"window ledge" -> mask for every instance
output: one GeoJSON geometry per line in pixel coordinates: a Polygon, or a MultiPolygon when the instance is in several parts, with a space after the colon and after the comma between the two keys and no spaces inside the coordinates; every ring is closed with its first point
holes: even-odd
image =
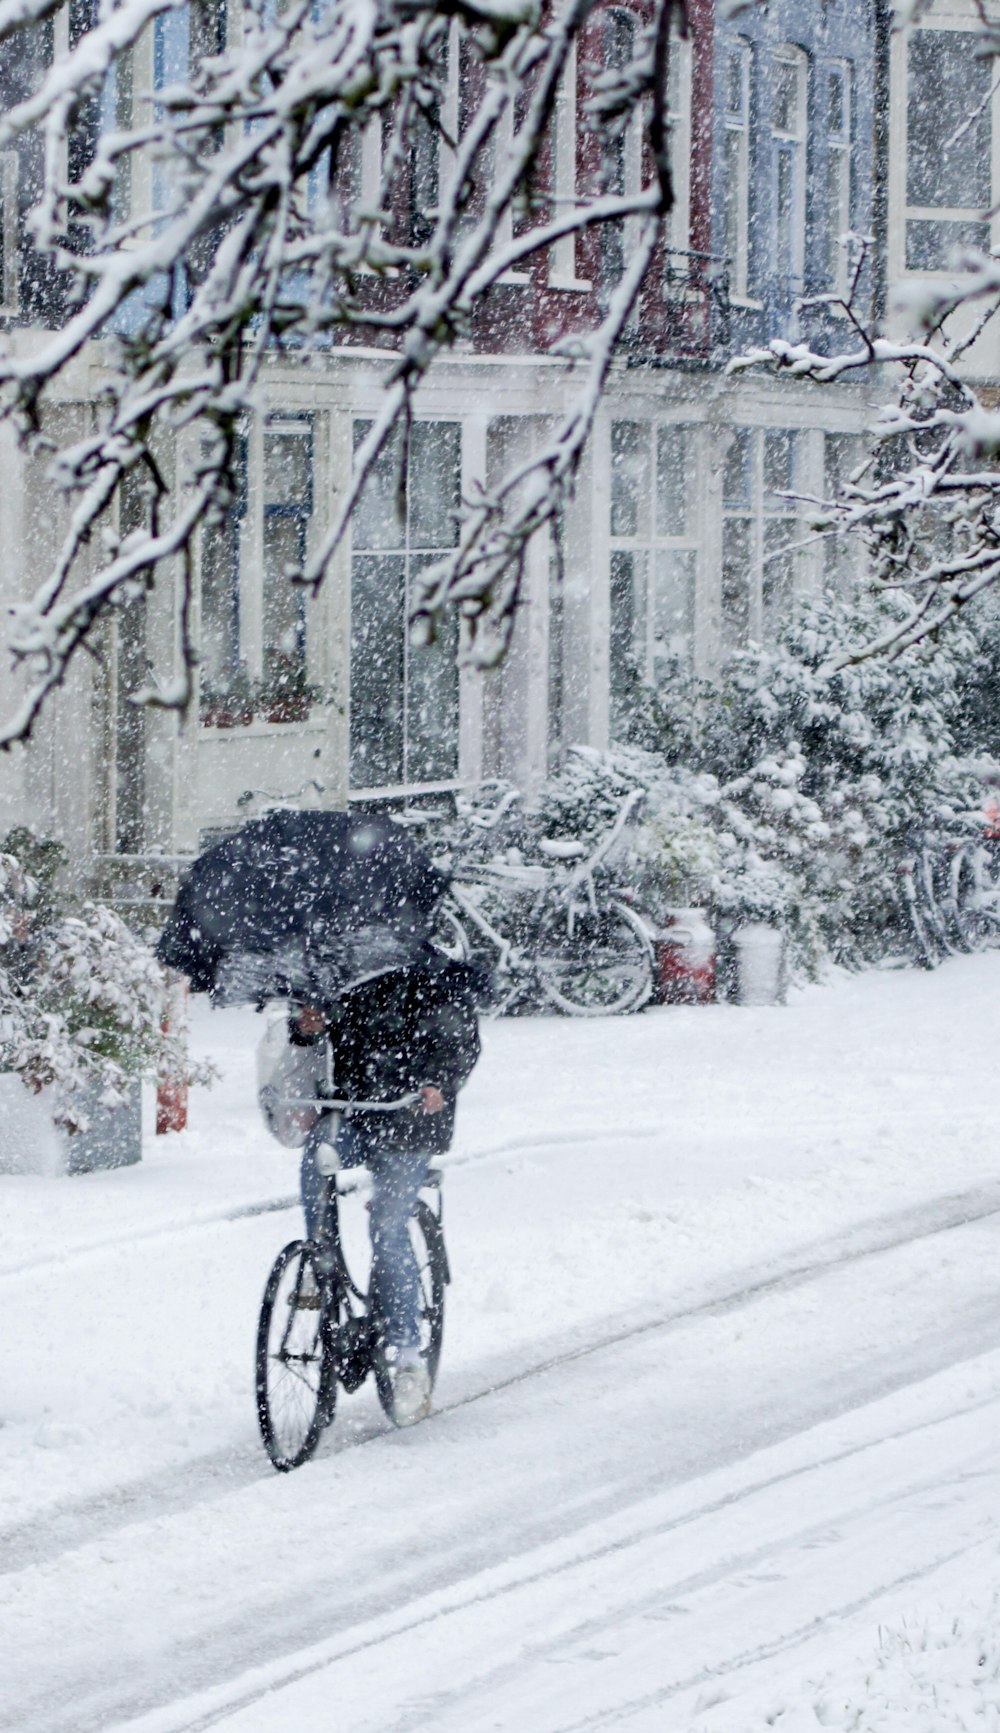
{"type": "Polygon", "coordinates": [[[248,723],[226,724],[199,722],[199,734],[202,739],[263,738],[286,736],[289,729],[297,729],[310,733],[323,733],[324,725],[322,717],[313,713],[307,717],[292,721],[275,722],[260,718],[248,723]]]}
{"type": "Polygon", "coordinates": [[[591,281],[587,279],[579,279],[574,276],[567,276],[554,273],[549,275],[547,285],[548,289],[562,292],[583,293],[588,293],[592,291],[593,286],[591,281]]]}

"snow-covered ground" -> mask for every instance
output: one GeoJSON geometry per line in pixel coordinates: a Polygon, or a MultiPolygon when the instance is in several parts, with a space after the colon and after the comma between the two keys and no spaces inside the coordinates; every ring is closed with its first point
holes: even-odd
{"type": "Polygon", "coordinates": [[[631,1733],[798,1733],[817,1726],[899,1732],[999,1725],[995,1585],[1000,1515],[1000,1193],[996,1113],[1000,955],[956,960],[934,974],[879,972],[800,992],[786,1009],[689,1008],[608,1023],[527,1019],[486,1026],[484,1059],[463,1097],[444,1195],[453,1280],[435,1417],[407,1434],[387,1433],[370,1390],[344,1399],[314,1462],[288,1478],[273,1475],[257,1441],[251,1386],[255,1310],[273,1252],[297,1231],[295,1156],[269,1142],[253,1106],[253,1014],[196,1012],[195,1038],[223,1067],[222,1082],[193,1098],[190,1132],[149,1142],[140,1168],[76,1179],[0,1178],[5,1234],[0,1253],[0,1727],[23,1733],[173,1733],[211,1726],[242,1733],[621,1729],[631,1733]]]}

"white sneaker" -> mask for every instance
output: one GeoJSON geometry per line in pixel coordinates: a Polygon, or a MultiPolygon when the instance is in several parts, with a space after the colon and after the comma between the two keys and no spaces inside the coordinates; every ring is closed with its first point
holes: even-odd
{"type": "Polygon", "coordinates": [[[427,1417],[431,1406],[431,1381],[427,1367],[418,1349],[400,1349],[397,1354],[391,1373],[393,1397],[392,1403],[394,1423],[399,1427],[412,1425],[427,1417]]]}

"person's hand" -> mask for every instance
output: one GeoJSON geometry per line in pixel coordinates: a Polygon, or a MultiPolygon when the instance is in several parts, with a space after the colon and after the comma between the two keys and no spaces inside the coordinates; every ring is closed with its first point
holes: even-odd
{"type": "Polygon", "coordinates": [[[296,1016],[296,1025],[300,1033],[304,1036],[313,1036],[322,1033],[326,1025],[326,1019],[322,1011],[313,1006],[305,1005],[300,1008],[296,1016]]]}
{"type": "Polygon", "coordinates": [[[426,1085],[421,1088],[422,1109],[425,1113],[434,1114],[441,1111],[445,1105],[445,1100],[441,1090],[434,1086],[426,1085]]]}

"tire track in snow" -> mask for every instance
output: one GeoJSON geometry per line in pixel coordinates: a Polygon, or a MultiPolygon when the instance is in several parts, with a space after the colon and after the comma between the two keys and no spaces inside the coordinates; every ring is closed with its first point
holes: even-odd
{"type": "MultiPolygon", "coordinates": [[[[708,1291],[649,1318],[627,1320],[598,1336],[564,1346],[526,1365],[502,1366],[485,1382],[439,1405],[425,1425],[552,1374],[581,1361],[701,1319],[724,1315],[758,1300],[794,1290],[850,1266],[925,1240],[980,1224],[1000,1215],[1000,1185],[956,1194],[867,1223],[799,1250],[790,1261],[735,1273],[735,1286],[721,1279],[708,1291]]],[[[0,1529],[0,1576],[12,1574],[27,1566],[47,1563],[69,1551],[153,1517],[169,1517],[275,1477],[260,1444],[243,1450],[230,1448],[186,1461],[141,1480],[76,1503],[58,1505],[25,1523],[0,1529]]],[[[321,1450],[319,1462],[370,1444],[392,1431],[382,1420],[361,1427],[348,1439],[334,1437],[334,1449],[321,1450]]],[[[921,1372],[914,1378],[901,1377],[899,1388],[926,1375],[921,1372]]],[[[248,1414],[253,1410],[248,1377],[248,1414]]]]}
{"type": "MultiPolygon", "coordinates": [[[[669,1536],[677,1540],[715,1516],[745,1508],[799,1482],[878,1455],[1000,1405],[995,1395],[797,1464],[651,1524],[641,1518],[632,1530],[534,1568],[505,1563],[506,1581],[484,1586],[482,1579],[499,1574],[495,1569],[473,1572],[464,1593],[461,1583],[360,1623],[360,1629],[329,1638],[188,1697],[116,1724],[108,1733],[204,1733],[277,1692],[360,1656],[376,1660],[380,1648],[439,1628],[444,1621],[488,1609],[603,1562],[623,1557],[669,1536]]],[[[613,1604],[614,1622],[661,1616],[665,1603],[677,1612],[677,1602],[723,1585],[827,1538],[831,1523],[863,1525],[877,1513],[936,1491],[955,1477],[946,1453],[946,1466],[847,1505],[838,1499],[820,1516],[749,1546],[723,1549],[709,1567],[681,1573],[613,1604]]],[[[934,1549],[914,1567],[877,1570],[878,1580],[862,1594],[843,1599],[833,1592],[832,1603],[766,1641],[743,1649],[720,1664],[705,1665],[663,1686],[558,1725],[551,1733],[580,1733],[616,1723],[625,1716],[660,1707],[680,1696],[802,1645],[835,1621],[841,1624],[876,1601],[928,1576],[984,1544],[982,1534],[944,1550],[934,1549]]],[[[608,1608],[579,1621],[550,1638],[530,1643],[517,1657],[447,1690],[420,1697],[420,1708],[386,1720],[379,1733],[407,1733],[438,1726],[448,1709],[475,1713],[471,1701],[485,1689],[499,1701],[528,1665],[571,1659],[565,1652],[592,1638],[609,1639],[608,1608]]],[[[572,1584],[562,1590],[566,1603],[573,1604],[572,1584]]],[[[638,1560],[630,1572],[638,1582],[643,1574],[638,1560]]],[[[867,1473],[879,1479],[874,1464],[867,1473]]]]}

